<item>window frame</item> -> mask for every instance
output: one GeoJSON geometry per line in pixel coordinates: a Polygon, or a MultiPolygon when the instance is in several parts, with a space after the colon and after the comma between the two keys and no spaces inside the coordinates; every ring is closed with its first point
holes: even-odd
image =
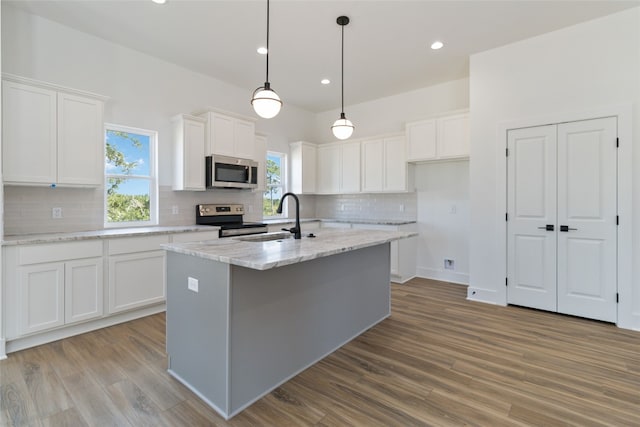
{"type": "MultiPolygon", "coordinates": [[[[287,177],[288,169],[288,154],[284,152],[274,151],[268,150],[265,156],[265,168],[264,172],[265,180],[265,188],[262,199],[262,204],[264,204],[265,196],[269,190],[269,187],[280,187],[283,195],[287,192],[287,185],[288,181],[287,177]],[[281,184],[277,185],[269,185],[267,177],[267,164],[269,156],[276,156],[281,158],[281,184]]],[[[281,214],[272,215],[268,216],[264,214],[264,207],[262,211],[264,220],[274,219],[288,218],[288,202],[285,198],[283,208],[283,213],[281,214]]]]}
{"type": "Polygon", "coordinates": [[[158,225],[158,221],[159,217],[158,212],[158,163],[157,159],[158,143],[158,133],[157,131],[110,123],[105,123],[103,132],[104,138],[104,157],[105,167],[103,177],[103,222],[104,228],[122,228],[152,226],[158,225]],[[149,138],[149,176],[108,174],[106,164],[106,155],[107,133],[110,130],[148,136],[149,138]],[[149,182],[149,201],[150,219],[146,221],[108,222],[108,208],[107,191],[109,178],[141,179],[149,182]]]}

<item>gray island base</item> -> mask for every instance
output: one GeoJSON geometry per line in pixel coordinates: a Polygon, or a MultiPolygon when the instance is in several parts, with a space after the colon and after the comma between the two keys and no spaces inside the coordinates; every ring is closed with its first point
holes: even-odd
{"type": "MultiPolygon", "coordinates": [[[[169,373],[184,384],[227,420],[266,394],[345,344],[390,315],[390,241],[410,236],[406,233],[383,232],[387,237],[363,247],[349,248],[302,262],[291,263],[263,270],[233,264],[234,260],[218,261],[208,254],[195,251],[195,244],[167,245],[167,352],[169,356],[169,373]]],[[[306,251],[305,246],[316,244],[290,239],[279,242],[250,243],[263,246],[272,260],[278,256],[273,252],[306,251]]]]}

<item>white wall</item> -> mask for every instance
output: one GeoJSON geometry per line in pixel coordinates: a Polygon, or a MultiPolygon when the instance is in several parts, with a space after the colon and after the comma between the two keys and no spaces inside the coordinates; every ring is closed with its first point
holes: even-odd
{"type": "MultiPolygon", "coordinates": [[[[2,71],[22,76],[110,96],[105,108],[105,122],[156,130],[159,134],[159,183],[161,187],[170,186],[172,174],[171,149],[171,117],[177,113],[189,112],[209,106],[256,118],[250,105],[251,92],[175,65],[36,16],[25,13],[6,4],[2,4],[2,71]]],[[[289,141],[311,139],[314,115],[304,110],[286,104],[279,116],[270,120],[257,119],[255,131],[268,135],[268,150],[289,152],[289,141]]],[[[48,227],[41,231],[68,231],[61,222],[51,223],[50,215],[45,215],[37,220],[48,227]]],[[[40,191],[27,191],[20,193],[24,203],[37,203],[40,191]]],[[[102,189],[97,189],[87,197],[96,203],[100,203],[102,189]]],[[[260,192],[251,199],[256,209],[260,209],[260,192]]],[[[97,224],[88,224],[89,229],[101,228],[101,217],[97,224]]],[[[203,202],[211,195],[202,193],[203,202]]],[[[44,201],[54,200],[57,195],[52,195],[44,201]]],[[[49,213],[52,206],[42,206],[49,213]]],[[[174,202],[165,197],[161,201],[174,202]]],[[[90,212],[96,211],[92,204],[90,212]]]]}
{"type": "MultiPolygon", "coordinates": [[[[359,104],[345,106],[346,117],[356,126],[352,138],[358,138],[388,133],[404,131],[406,122],[417,121],[449,111],[469,108],[469,79],[460,79],[399,94],[359,104]]],[[[335,141],[330,128],[340,114],[339,104],[340,100],[336,99],[336,109],[320,113],[315,116],[314,138],[313,142],[320,143],[335,141]]]]}
{"type": "MultiPolygon", "coordinates": [[[[632,141],[623,141],[626,147],[633,149],[633,165],[640,165],[640,7],[471,56],[470,65],[470,100],[472,140],[470,174],[470,194],[471,202],[470,281],[469,298],[500,304],[506,304],[505,274],[504,203],[503,197],[505,184],[504,163],[504,134],[498,134],[505,122],[545,120],[550,117],[577,116],[584,112],[621,104],[633,104],[632,122],[633,136],[632,141]]],[[[632,182],[631,194],[622,195],[629,200],[633,198],[634,218],[624,218],[632,229],[632,254],[622,253],[620,257],[632,257],[633,269],[631,283],[619,283],[619,289],[627,287],[634,290],[625,295],[619,306],[619,317],[628,318],[635,316],[632,327],[640,328],[640,186],[640,168],[636,167],[629,178],[632,182]]]]}
{"type": "Polygon", "coordinates": [[[417,276],[464,284],[468,284],[469,260],[469,160],[443,163],[432,163],[416,165],[415,170],[417,198],[418,229],[417,276]],[[444,259],[454,260],[453,269],[444,269],[444,259]]]}

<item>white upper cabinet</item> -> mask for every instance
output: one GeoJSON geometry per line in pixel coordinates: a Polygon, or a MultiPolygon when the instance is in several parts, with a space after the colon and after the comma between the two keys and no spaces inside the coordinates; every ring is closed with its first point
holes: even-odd
{"type": "Polygon", "coordinates": [[[407,143],[407,161],[426,160],[432,160],[437,158],[437,124],[435,119],[417,122],[407,123],[406,127],[407,143]]]}
{"type": "Polygon", "coordinates": [[[174,163],[174,171],[173,190],[180,190],[201,191],[205,191],[205,131],[206,119],[184,114],[173,117],[174,143],[173,159],[174,163]]]}
{"type": "Polygon", "coordinates": [[[79,186],[100,186],[103,180],[104,150],[103,110],[106,97],[85,92],[81,92],[15,76],[3,75],[3,124],[3,179],[6,184],[79,186]]]}
{"type": "Polygon", "coordinates": [[[341,157],[341,151],[340,147],[334,144],[320,145],[317,151],[317,194],[336,194],[340,192],[341,170],[342,166],[341,157]]]}
{"type": "Polygon", "coordinates": [[[414,162],[469,158],[470,149],[469,113],[460,113],[406,124],[407,145],[407,161],[414,162]]]}
{"type": "Polygon", "coordinates": [[[317,194],[331,194],[354,193],[360,192],[360,142],[341,142],[321,145],[318,147],[317,194]]]}
{"type": "Polygon", "coordinates": [[[317,168],[317,145],[300,141],[290,144],[291,166],[291,184],[292,192],[299,194],[315,194],[317,190],[316,182],[317,168]]]}
{"type": "Polygon", "coordinates": [[[254,122],[247,120],[215,112],[209,111],[203,114],[207,121],[206,131],[207,139],[207,146],[206,155],[221,155],[255,160],[259,160],[256,155],[255,142],[255,127],[254,122]]]}
{"type": "Polygon", "coordinates": [[[362,141],[362,192],[366,193],[373,192],[402,192],[408,190],[406,157],[405,152],[405,139],[402,135],[392,137],[371,139],[362,141]]]}

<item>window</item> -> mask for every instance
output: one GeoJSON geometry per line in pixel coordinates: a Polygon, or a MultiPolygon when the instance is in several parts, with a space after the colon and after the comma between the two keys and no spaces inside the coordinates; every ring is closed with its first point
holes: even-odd
{"type": "Polygon", "coordinates": [[[156,162],[157,132],[115,125],[107,124],[105,128],[105,227],[153,225],[157,225],[157,197],[156,162]]]}
{"type": "Polygon", "coordinates": [[[286,191],[285,185],[286,181],[286,153],[268,152],[266,162],[266,189],[263,200],[263,217],[276,217],[285,216],[286,209],[283,209],[283,214],[277,214],[276,210],[283,195],[286,191]]]}

